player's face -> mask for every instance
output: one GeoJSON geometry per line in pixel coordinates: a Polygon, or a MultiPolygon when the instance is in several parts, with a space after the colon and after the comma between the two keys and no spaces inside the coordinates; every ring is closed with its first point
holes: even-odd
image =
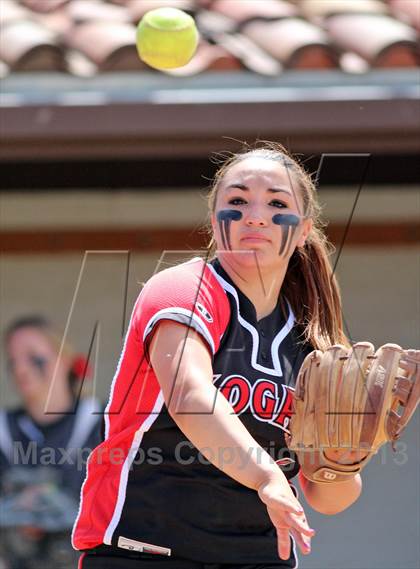
{"type": "MultiPolygon", "coordinates": [[[[29,399],[47,397],[51,381],[53,377],[58,356],[49,339],[40,331],[35,328],[28,327],[20,329],[13,333],[9,339],[7,345],[7,355],[9,371],[14,381],[17,390],[24,399],[29,399]]],[[[64,360],[58,367],[54,379],[58,381],[63,377],[64,360]]]]}
{"type": "Polygon", "coordinates": [[[302,247],[312,226],[311,220],[304,218],[301,192],[291,173],[279,162],[269,160],[259,157],[250,157],[236,164],[227,171],[220,183],[216,201],[215,211],[212,217],[212,224],[219,256],[230,255],[238,263],[248,266],[258,263],[260,268],[287,264],[296,247],[302,247]]]}

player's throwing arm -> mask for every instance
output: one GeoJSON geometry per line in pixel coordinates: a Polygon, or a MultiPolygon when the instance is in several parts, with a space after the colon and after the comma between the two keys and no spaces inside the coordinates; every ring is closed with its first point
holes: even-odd
{"type": "Polygon", "coordinates": [[[277,531],[279,556],[283,559],[288,559],[290,555],[290,534],[295,538],[302,552],[306,554],[310,552],[310,538],[316,533],[308,525],[303,508],[294,495],[283,473],[269,455],[258,444],[234,413],[232,407],[223,396],[217,396],[217,391],[212,382],[212,368],[210,354],[200,335],[191,330],[186,338],[186,327],[173,322],[162,322],[154,336],[150,346],[151,362],[157,374],[169,412],[174,420],[185,435],[212,463],[238,482],[257,491],[260,498],[266,506],[271,520],[277,531]],[[234,449],[233,460],[226,462],[220,460],[219,448],[234,449]],[[254,449],[256,453],[250,453],[248,449],[254,449]]]}

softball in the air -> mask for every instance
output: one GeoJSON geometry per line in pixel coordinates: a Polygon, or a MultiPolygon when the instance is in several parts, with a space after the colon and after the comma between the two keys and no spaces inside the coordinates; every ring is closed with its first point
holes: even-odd
{"type": "Polygon", "coordinates": [[[137,48],[139,56],[146,64],[157,69],[171,69],[183,66],[189,62],[195,53],[198,42],[198,32],[193,18],[188,14],[178,9],[167,7],[152,10],[146,13],[140,21],[137,28],[137,48]]]}

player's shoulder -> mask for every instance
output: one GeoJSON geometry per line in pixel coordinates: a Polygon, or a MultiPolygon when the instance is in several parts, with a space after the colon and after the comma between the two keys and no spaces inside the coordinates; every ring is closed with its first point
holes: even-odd
{"type": "Polygon", "coordinates": [[[197,287],[203,287],[214,293],[220,293],[221,286],[209,265],[202,257],[195,257],[187,261],[167,268],[160,271],[151,277],[146,283],[144,289],[145,293],[157,289],[166,291],[170,293],[177,289],[190,290],[192,289],[197,291],[197,287]]]}
{"type": "Polygon", "coordinates": [[[230,307],[228,298],[211,267],[203,258],[194,258],[186,262],[162,270],[148,280],[141,292],[135,306],[132,321],[139,338],[144,338],[148,335],[159,320],[166,319],[177,321],[186,325],[195,327],[206,339],[210,345],[213,353],[218,349],[220,338],[229,322],[230,314],[230,307]]]}
{"type": "Polygon", "coordinates": [[[1,420],[5,420],[12,424],[17,423],[22,417],[26,416],[26,410],[21,406],[17,406],[10,408],[4,408],[0,409],[1,420]]]}
{"type": "Polygon", "coordinates": [[[202,258],[197,257],[185,262],[162,270],[148,280],[140,294],[138,303],[136,304],[135,313],[142,321],[153,314],[180,311],[185,313],[193,311],[199,318],[203,318],[209,324],[217,322],[223,329],[228,323],[230,312],[230,305],[225,291],[219,282],[211,264],[202,258]]]}

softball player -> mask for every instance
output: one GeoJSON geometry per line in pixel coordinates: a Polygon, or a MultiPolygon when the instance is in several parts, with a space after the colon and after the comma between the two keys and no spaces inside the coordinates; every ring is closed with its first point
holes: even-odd
{"type": "MultiPolygon", "coordinates": [[[[314,532],[289,481],[299,472],[295,454],[288,452],[284,437],[290,420],[292,385],[303,359],[310,350],[338,343],[349,345],[342,331],[340,294],[329,264],[326,240],[319,228],[319,209],[312,180],[284,148],[271,143],[233,156],[218,172],[209,198],[212,232],[209,259],[196,258],[156,274],[146,284],[136,301],[105,413],[105,439],[92,453],[81,495],[80,511],[73,530],[73,546],[82,552],[79,567],[85,569],[168,567],[174,569],[266,569],[297,566],[296,545],[307,555],[314,532]]],[[[358,474],[346,483],[323,485],[300,478],[302,491],[311,507],[329,515],[346,509],[361,493],[361,480],[358,474]]]]}

